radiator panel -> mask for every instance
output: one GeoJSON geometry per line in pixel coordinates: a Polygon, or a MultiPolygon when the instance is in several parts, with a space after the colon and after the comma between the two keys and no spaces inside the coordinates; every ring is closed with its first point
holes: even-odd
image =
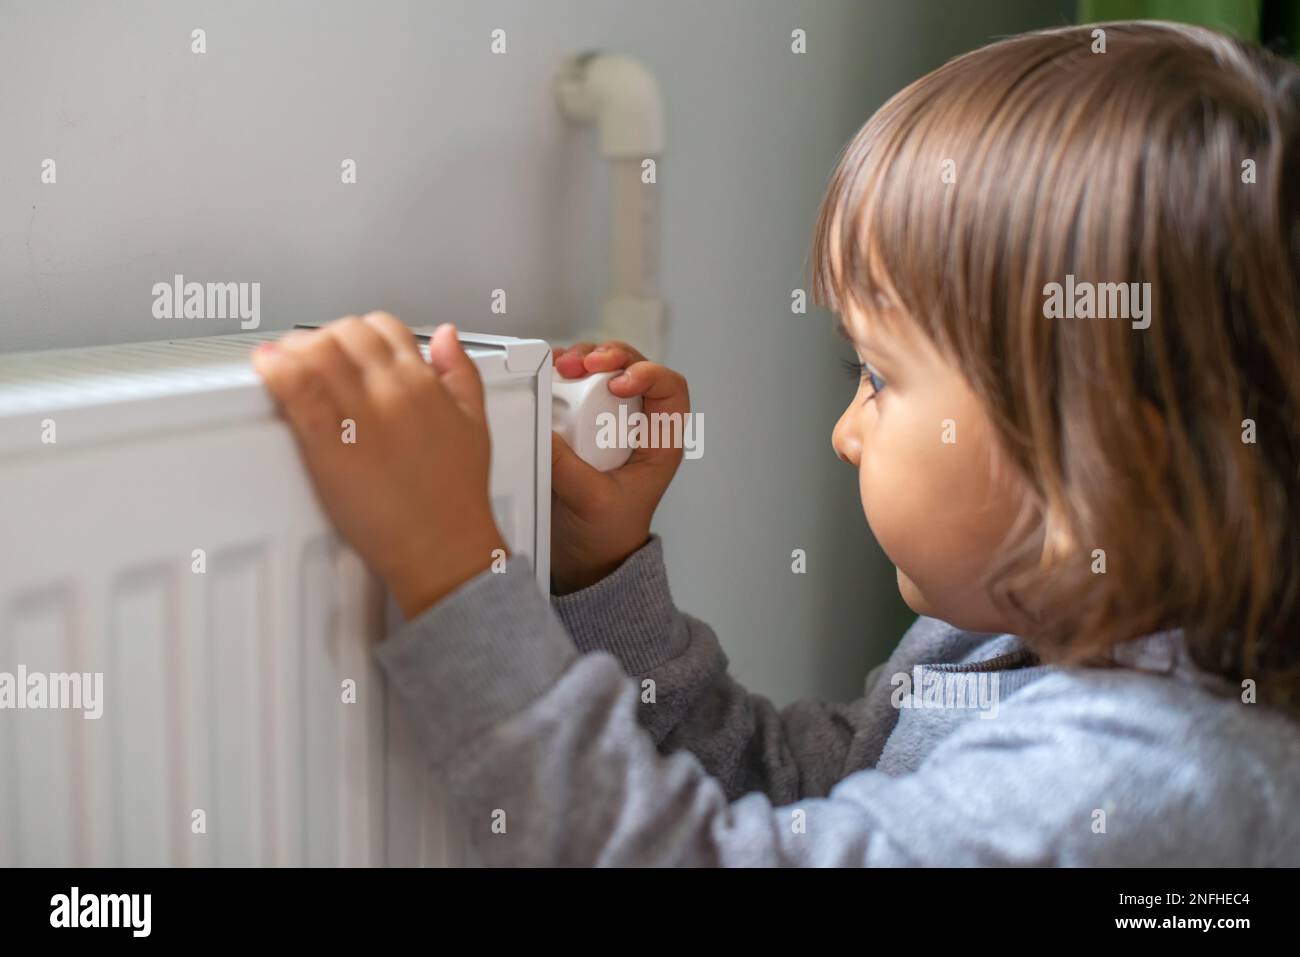
{"type": "MultiPolygon", "coordinates": [[[[0,358],[0,565],[0,672],[103,673],[103,716],[93,721],[72,710],[0,709],[0,865],[317,865],[436,864],[456,861],[431,776],[386,692],[369,650],[396,621],[395,609],[353,553],[339,544],[316,504],[292,440],[244,366],[249,345],[265,335],[184,342],[184,359],[174,370],[143,346],[156,364],[148,383],[132,382],[129,372],[77,388],[85,363],[65,355],[42,407],[40,375],[14,373],[13,357],[0,358]],[[178,423],[175,396],[157,383],[168,382],[201,412],[178,423]],[[42,422],[56,421],[58,441],[41,443],[42,422]]],[[[503,533],[515,551],[535,557],[539,578],[545,582],[549,508],[549,361],[522,370],[503,344],[471,351],[485,378],[493,439],[492,500],[503,533]]]]}

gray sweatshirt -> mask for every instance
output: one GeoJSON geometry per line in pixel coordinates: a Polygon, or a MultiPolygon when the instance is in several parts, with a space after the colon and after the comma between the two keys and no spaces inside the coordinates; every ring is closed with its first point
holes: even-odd
{"type": "Polygon", "coordinates": [[[928,866],[933,865],[1300,865],[1300,725],[1262,705],[1242,703],[1242,690],[1201,673],[1181,655],[1178,632],[1164,632],[1124,646],[1125,668],[1044,667],[1015,636],[968,633],[923,616],[909,629],[890,658],[867,676],[864,697],[849,703],[798,702],[781,710],[736,683],[713,630],[673,605],[657,535],[612,574],[578,593],[550,599],[539,590],[527,558],[511,558],[504,572],[479,574],[377,647],[376,654],[432,762],[446,774],[453,825],[461,832],[471,863],[498,865],[928,866]]]}

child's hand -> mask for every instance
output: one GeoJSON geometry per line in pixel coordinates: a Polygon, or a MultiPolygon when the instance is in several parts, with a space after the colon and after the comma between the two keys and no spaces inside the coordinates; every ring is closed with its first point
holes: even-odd
{"type": "MultiPolygon", "coordinates": [[[[554,592],[561,594],[583,588],[605,577],[648,540],[652,515],[683,459],[682,448],[638,448],[621,468],[603,474],[578,458],[558,434],[552,433],[552,544],[551,575],[554,592]]],[[[689,397],[686,380],[678,373],[649,361],[626,343],[609,341],[598,346],[588,343],[552,349],[557,375],[577,379],[588,373],[625,369],[624,374],[609,381],[611,393],[624,398],[642,395],[644,413],[689,413],[689,397]]]]}
{"type": "Polygon", "coordinates": [[[431,342],[431,362],[425,362],[409,329],[392,316],[378,311],[362,318],[348,317],[315,331],[296,331],[256,349],[252,361],[291,426],[322,506],[340,534],[385,582],[408,618],[414,617],[492,564],[494,548],[507,548],[492,515],[488,490],[490,449],[482,383],[475,365],[460,346],[453,326],[440,325],[431,342]]]}

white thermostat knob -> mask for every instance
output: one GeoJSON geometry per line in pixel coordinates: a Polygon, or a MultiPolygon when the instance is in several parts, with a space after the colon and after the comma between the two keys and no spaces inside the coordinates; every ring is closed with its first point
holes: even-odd
{"type": "Polygon", "coordinates": [[[642,410],[641,396],[624,399],[609,391],[608,382],[620,372],[606,372],[590,374],[578,379],[566,379],[556,372],[552,380],[552,429],[559,433],[579,457],[600,471],[610,471],[623,465],[631,455],[632,449],[629,443],[630,417],[642,410]],[[626,410],[620,414],[620,407],[626,410]]]}

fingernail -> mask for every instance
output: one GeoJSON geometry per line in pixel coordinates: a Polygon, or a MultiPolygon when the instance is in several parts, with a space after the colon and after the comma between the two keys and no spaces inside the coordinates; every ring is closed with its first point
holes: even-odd
{"type": "Polygon", "coordinates": [[[255,351],[257,354],[266,355],[275,352],[277,348],[276,344],[271,341],[267,341],[258,345],[255,351]]]}

